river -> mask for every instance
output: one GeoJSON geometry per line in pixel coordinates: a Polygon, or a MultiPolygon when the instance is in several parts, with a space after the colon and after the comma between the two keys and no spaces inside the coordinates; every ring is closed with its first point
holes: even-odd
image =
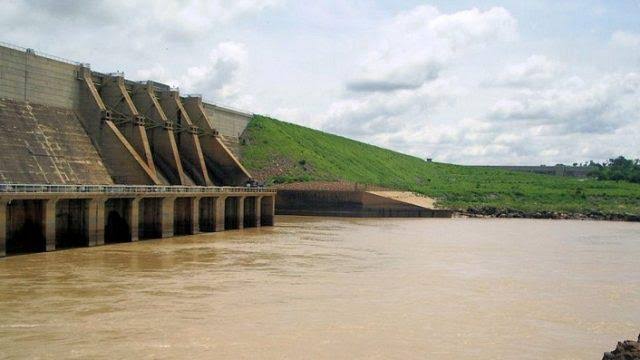
{"type": "Polygon", "coordinates": [[[507,359],[599,359],[620,340],[636,338],[640,329],[640,224],[615,222],[473,219],[354,219],[279,217],[275,228],[250,229],[11,257],[0,259],[0,358],[168,358],[315,358],[348,359],[358,358],[507,359]]]}

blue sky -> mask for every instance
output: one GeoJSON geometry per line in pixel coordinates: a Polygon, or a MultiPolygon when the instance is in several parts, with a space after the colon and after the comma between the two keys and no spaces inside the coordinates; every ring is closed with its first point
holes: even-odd
{"type": "Polygon", "coordinates": [[[96,71],[124,71],[128,79],[153,79],[179,87],[183,93],[198,93],[212,101],[279,118],[419,156],[463,164],[556,164],[593,159],[600,161],[619,154],[640,158],[640,14],[640,0],[608,1],[377,1],[195,0],[173,1],[117,0],[89,3],[78,0],[43,1],[11,0],[0,2],[0,40],[83,62],[89,62],[96,71]]]}

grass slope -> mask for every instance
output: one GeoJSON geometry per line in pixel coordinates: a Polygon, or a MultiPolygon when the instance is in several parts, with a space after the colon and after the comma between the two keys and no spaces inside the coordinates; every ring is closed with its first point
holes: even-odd
{"type": "Polygon", "coordinates": [[[581,213],[596,211],[611,214],[640,214],[640,185],[626,182],[600,181],[558,177],[438,163],[428,163],[421,159],[323,132],[261,116],[255,116],[247,128],[241,150],[244,164],[256,177],[275,183],[320,180],[343,180],[408,190],[436,198],[439,206],[460,209],[488,206],[529,212],[538,211],[551,211],[581,213]]]}

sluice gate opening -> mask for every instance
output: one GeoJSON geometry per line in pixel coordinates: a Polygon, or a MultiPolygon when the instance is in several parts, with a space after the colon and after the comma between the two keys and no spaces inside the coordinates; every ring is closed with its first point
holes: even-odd
{"type": "Polygon", "coordinates": [[[257,221],[257,211],[256,206],[257,202],[256,197],[246,197],[244,200],[244,215],[243,213],[244,224],[243,224],[245,228],[255,227],[258,225],[256,221],[257,221]]]}
{"type": "Polygon", "coordinates": [[[227,197],[225,200],[225,230],[235,229],[239,229],[240,222],[238,218],[239,197],[227,197]]]}
{"type": "Polygon", "coordinates": [[[62,199],[55,202],[55,210],[55,249],[62,249],[87,246],[89,245],[89,226],[88,205],[89,199],[62,199]]]}
{"type": "Polygon", "coordinates": [[[162,199],[158,198],[145,198],[140,201],[139,210],[139,239],[145,239],[162,238],[162,199]]]}
{"type": "Polygon", "coordinates": [[[105,202],[105,215],[104,244],[127,242],[132,241],[132,224],[130,223],[132,212],[132,199],[120,198],[115,198],[109,199],[105,202]]]}
{"type": "Polygon", "coordinates": [[[19,254],[45,251],[46,247],[45,229],[44,222],[45,215],[44,211],[47,200],[14,200],[7,203],[6,214],[6,255],[19,254]]]}
{"type": "Polygon", "coordinates": [[[222,231],[226,229],[240,229],[273,224],[273,205],[274,193],[255,189],[242,189],[198,188],[151,187],[148,194],[138,188],[124,189],[119,187],[74,185],[75,186],[55,185],[51,187],[56,191],[46,192],[46,185],[11,185],[11,191],[7,191],[7,186],[0,184],[0,256],[115,243],[135,241],[139,239],[155,239],[206,232],[222,231]],[[111,195],[122,190],[121,197],[111,195]],[[166,190],[166,196],[159,195],[166,190]],[[209,196],[213,193],[220,193],[215,196],[209,196]]]}
{"type": "Polygon", "coordinates": [[[173,224],[174,228],[174,235],[186,235],[193,234],[193,223],[192,214],[193,202],[194,202],[192,198],[181,197],[176,199],[174,203],[174,220],[173,224]]]}
{"type": "Polygon", "coordinates": [[[204,197],[200,199],[199,206],[199,227],[201,232],[212,232],[216,231],[216,202],[217,198],[209,197],[204,197]]]}

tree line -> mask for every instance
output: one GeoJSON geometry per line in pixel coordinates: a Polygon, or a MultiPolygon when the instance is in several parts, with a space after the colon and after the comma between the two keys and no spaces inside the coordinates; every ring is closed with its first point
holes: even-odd
{"type": "Polygon", "coordinates": [[[631,160],[633,159],[627,159],[623,156],[618,157],[601,163],[596,163],[592,161],[588,165],[594,169],[589,174],[589,176],[597,178],[599,180],[612,180],[619,181],[621,180],[636,183],[640,183],[640,159],[631,160]]]}

